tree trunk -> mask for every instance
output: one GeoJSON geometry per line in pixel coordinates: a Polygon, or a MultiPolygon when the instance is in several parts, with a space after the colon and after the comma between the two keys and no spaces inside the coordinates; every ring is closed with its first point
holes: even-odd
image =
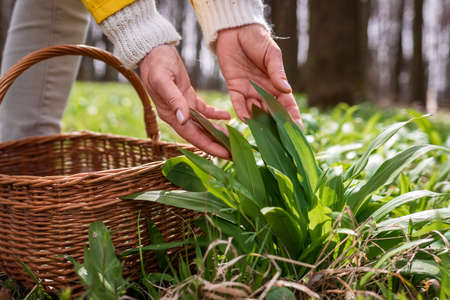
{"type": "MultiPolygon", "coordinates": [[[[450,49],[448,49],[448,55],[446,63],[446,81],[445,90],[443,94],[442,101],[440,101],[439,105],[448,108],[450,108],[450,49]]],[[[450,41],[450,1],[443,1],[442,5],[443,13],[441,21],[443,32],[446,28],[447,32],[448,36],[448,41],[450,41]]],[[[450,45],[447,45],[447,47],[450,47],[450,45]]]]}
{"type": "Polygon", "coordinates": [[[359,0],[360,4],[358,26],[358,35],[357,39],[359,42],[359,71],[361,75],[360,84],[360,88],[359,97],[367,97],[368,86],[369,68],[371,55],[370,54],[369,45],[368,26],[371,15],[372,9],[372,0],[359,0]]]}
{"type": "Polygon", "coordinates": [[[405,8],[405,0],[400,0],[398,4],[396,18],[397,25],[397,29],[395,33],[395,58],[392,75],[392,90],[394,101],[397,102],[401,101],[402,96],[401,91],[401,75],[403,71],[404,67],[403,44],[403,32],[404,24],[403,19],[405,8]]]}
{"type": "Polygon", "coordinates": [[[196,40],[195,49],[196,52],[195,59],[192,69],[191,77],[191,81],[195,89],[201,87],[202,73],[200,61],[202,42],[202,32],[200,27],[198,23],[197,22],[195,32],[196,36],[196,40]]]}
{"type": "Polygon", "coordinates": [[[424,0],[414,0],[414,9],[413,32],[413,54],[412,63],[411,78],[410,82],[411,86],[411,100],[418,103],[425,108],[426,105],[426,86],[425,63],[423,55],[423,49],[422,45],[423,41],[423,10],[424,0]]]}
{"type": "MultiPolygon", "coordinates": [[[[184,21],[186,17],[186,2],[189,0],[178,0],[176,6],[175,17],[174,19],[176,23],[175,24],[176,29],[182,36],[183,34],[183,27],[184,21]]],[[[177,47],[180,53],[182,53],[183,45],[184,47],[183,39],[181,39],[177,47]]]]}
{"type": "MultiPolygon", "coordinates": [[[[103,75],[102,81],[117,81],[118,79],[118,71],[113,67],[108,64],[106,64],[104,76],[103,75]]],[[[106,50],[112,53],[114,48],[114,46],[110,40],[103,34],[102,35],[102,39],[105,44],[105,50],[106,50]]]]}
{"type": "Polygon", "coordinates": [[[365,96],[364,69],[364,49],[360,46],[368,41],[366,35],[361,34],[367,30],[367,22],[362,25],[361,0],[340,0],[336,1],[322,0],[309,1],[310,17],[309,21],[310,45],[308,53],[307,70],[307,89],[310,105],[326,107],[335,105],[340,102],[354,104],[358,102],[365,96]]]}
{"type": "MultiPolygon", "coordinates": [[[[444,99],[441,104],[446,107],[449,108],[450,108],[450,50],[449,53],[447,60],[446,69],[446,85],[444,95],[444,99]]],[[[449,36],[450,34],[450,29],[449,31],[449,36]]],[[[450,37],[449,38],[450,40],[450,37]]]]}
{"type": "Polygon", "coordinates": [[[293,88],[295,89],[298,76],[298,40],[297,17],[297,0],[286,0],[282,1],[276,0],[269,1],[271,8],[271,19],[274,26],[274,33],[279,38],[275,40],[282,50],[284,63],[287,77],[293,88]]]}
{"type": "MultiPolygon", "coordinates": [[[[95,81],[96,79],[93,59],[92,58],[83,56],[80,65],[77,77],[77,80],[84,81],[95,81]]],[[[89,45],[94,45],[92,27],[93,29],[92,25],[90,25],[88,31],[86,39],[86,44],[89,45]]]]}

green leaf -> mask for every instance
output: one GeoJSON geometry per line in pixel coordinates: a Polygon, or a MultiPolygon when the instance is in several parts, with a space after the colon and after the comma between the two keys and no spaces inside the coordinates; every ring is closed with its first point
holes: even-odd
{"type": "MultiPolygon", "coordinates": [[[[217,238],[224,239],[227,237],[232,237],[234,244],[238,247],[239,253],[250,253],[254,244],[250,241],[248,239],[246,235],[248,232],[244,231],[241,226],[232,223],[223,219],[212,217],[214,226],[219,230],[219,234],[217,238]]],[[[196,222],[197,225],[201,221],[201,227],[206,234],[212,228],[206,228],[209,226],[203,218],[196,222]]]]}
{"type": "Polygon", "coordinates": [[[445,164],[442,165],[439,170],[439,175],[437,181],[440,182],[446,181],[447,179],[450,175],[450,159],[448,159],[445,164]]]}
{"type": "Polygon", "coordinates": [[[316,189],[321,173],[310,146],[303,132],[299,126],[293,122],[288,123],[284,123],[284,127],[288,135],[292,141],[292,143],[301,161],[303,167],[307,176],[309,182],[311,186],[311,190],[313,191],[316,189]]]}
{"type": "Polygon", "coordinates": [[[292,120],[289,114],[281,103],[280,103],[271,95],[254,83],[251,82],[253,86],[260,95],[269,109],[277,124],[277,127],[283,146],[294,159],[297,168],[300,175],[300,182],[307,193],[309,202],[308,208],[310,208],[314,206],[315,199],[314,192],[321,173],[310,147],[299,125],[292,120]]]}
{"type": "Polygon", "coordinates": [[[431,121],[427,118],[419,118],[421,117],[421,113],[417,111],[411,109],[407,111],[413,116],[416,117],[416,123],[421,130],[428,135],[429,141],[430,144],[441,145],[443,144],[442,139],[439,133],[435,130],[434,126],[431,121]]]}
{"type": "MultiPolygon", "coordinates": [[[[167,250],[194,244],[198,242],[193,239],[186,239],[182,241],[169,242],[165,242],[160,244],[155,244],[149,245],[142,247],[142,251],[147,251],[164,252],[167,250]]],[[[135,248],[133,249],[129,249],[120,254],[121,257],[125,257],[139,252],[139,248],[135,248]]]]}
{"type": "MultiPolygon", "coordinates": [[[[228,185],[231,181],[232,186],[236,182],[231,180],[231,176],[208,160],[195,154],[180,148],[179,150],[187,157],[186,161],[193,169],[196,174],[200,179],[207,190],[209,192],[224,202],[231,207],[235,207],[235,203],[230,195],[230,193],[228,185]]],[[[247,191],[241,191],[244,193],[247,191]]]]}
{"type": "Polygon", "coordinates": [[[274,286],[269,291],[265,299],[268,300],[295,300],[296,298],[293,292],[288,289],[289,288],[274,286]]]}
{"type": "Polygon", "coordinates": [[[440,271],[439,266],[435,261],[429,260],[418,259],[416,258],[410,263],[399,270],[402,274],[415,275],[425,275],[435,277],[440,277],[440,271]]]}
{"type": "Polygon", "coordinates": [[[277,207],[264,207],[261,211],[266,220],[275,236],[280,240],[283,245],[285,245],[292,258],[297,258],[304,246],[305,237],[305,233],[300,226],[291,215],[281,208],[277,207]]]}
{"type": "Polygon", "coordinates": [[[277,181],[270,167],[264,166],[266,167],[260,167],[260,169],[268,201],[268,206],[282,206],[283,202],[282,197],[280,193],[277,181]]]}
{"type": "Polygon", "coordinates": [[[373,192],[386,183],[390,182],[401,172],[403,168],[422,155],[433,150],[440,150],[450,152],[450,149],[443,147],[432,145],[419,145],[417,146],[413,146],[399,153],[390,159],[386,160],[378,169],[373,176],[369,178],[368,182],[359,189],[348,196],[346,201],[350,207],[352,211],[356,214],[366,200],[368,195],[373,192]]]}
{"type": "Polygon", "coordinates": [[[423,174],[425,172],[433,165],[436,163],[436,159],[433,157],[429,157],[419,162],[415,168],[409,171],[407,175],[410,182],[414,183],[418,183],[417,182],[423,174]]]}
{"type": "Polygon", "coordinates": [[[89,249],[85,248],[84,253],[84,263],[82,265],[69,258],[75,265],[75,271],[79,276],[86,289],[90,299],[99,300],[110,300],[117,299],[124,295],[130,283],[122,277],[122,264],[116,256],[114,246],[112,242],[111,235],[109,231],[102,222],[98,221],[91,224],[89,228],[89,249]]]}
{"type": "MultiPolygon", "coordinates": [[[[207,174],[208,174],[218,180],[219,182],[226,183],[226,173],[220,168],[214,165],[212,162],[189,151],[179,148],[180,151],[191,161],[200,169],[207,174]]],[[[205,182],[203,182],[205,185],[206,186],[205,182]]]]}
{"type": "Polygon", "coordinates": [[[344,198],[344,187],[342,177],[342,175],[334,175],[328,179],[326,183],[321,186],[319,194],[319,203],[324,206],[330,208],[334,211],[341,211],[344,207],[345,203],[344,198]]]}
{"type": "Polygon", "coordinates": [[[281,121],[281,123],[290,122],[294,122],[291,118],[288,112],[281,103],[280,103],[270,94],[262,88],[255,83],[251,81],[252,85],[268,107],[273,116],[277,121],[281,121]]]}
{"type": "Polygon", "coordinates": [[[294,190],[293,185],[290,179],[285,175],[276,169],[272,168],[270,168],[270,169],[274,175],[278,186],[281,197],[283,200],[284,208],[288,210],[293,212],[294,215],[298,216],[301,212],[297,211],[297,209],[294,200],[294,190]]]}
{"type": "Polygon", "coordinates": [[[231,150],[234,166],[235,173],[238,180],[251,194],[255,201],[247,201],[241,204],[245,205],[245,211],[247,215],[254,216],[258,213],[260,208],[265,206],[267,202],[262,177],[255,160],[251,146],[243,136],[235,129],[231,127],[227,127],[230,136],[231,150]]]}
{"type": "Polygon", "coordinates": [[[330,208],[319,204],[308,212],[308,217],[310,221],[309,224],[309,228],[311,231],[311,235],[313,238],[317,238],[320,236],[327,236],[331,230],[332,224],[332,220],[330,216],[331,210],[330,208]]]}
{"type": "Polygon", "coordinates": [[[444,220],[450,218],[450,207],[447,208],[435,209],[423,211],[403,216],[397,218],[393,218],[380,222],[376,225],[376,229],[375,233],[378,233],[386,231],[400,230],[407,231],[410,223],[415,224],[425,222],[429,222],[433,220],[444,220]]]}
{"type": "Polygon", "coordinates": [[[378,135],[373,140],[369,145],[367,149],[363,155],[359,158],[357,162],[350,167],[345,174],[343,179],[344,182],[359,175],[365,168],[368,162],[369,158],[373,151],[374,151],[384,144],[403,127],[409,123],[417,119],[418,118],[414,118],[405,122],[396,123],[390,126],[383,131],[378,135]]]}
{"type": "Polygon", "coordinates": [[[296,219],[303,231],[307,229],[308,221],[308,214],[307,216],[308,211],[296,205],[297,204],[295,200],[294,193],[294,188],[292,183],[288,177],[279,171],[273,168],[270,168],[276,179],[279,189],[281,195],[282,203],[282,208],[284,209],[296,219]]]}
{"type": "MultiPolygon", "coordinates": [[[[376,269],[381,268],[389,258],[402,252],[410,250],[412,248],[426,244],[432,242],[432,239],[423,239],[411,242],[407,242],[396,248],[391,250],[381,257],[376,264],[375,264],[373,268],[376,269]]],[[[373,272],[368,272],[368,273],[364,275],[359,283],[359,286],[362,287],[366,284],[375,273],[373,272]]]]}
{"type": "Polygon", "coordinates": [[[223,132],[215,127],[213,123],[212,123],[206,118],[203,115],[191,108],[190,109],[190,114],[212,137],[229,151],[231,151],[230,143],[229,139],[224,132],[223,132]]]}
{"type": "MultiPolygon", "coordinates": [[[[40,281],[36,276],[29,266],[21,261],[18,261],[18,262],[29,276],[30,276],[33,281],[38,288],[38,289],[42,290],[44,294],[42,295],[46,298],[44,299],[53,299],[46,293],[45,293],[42,285],[40,281]]],[[[77,263],[76,261],[75,263],[77,263]]]]}
{"type": "MultiPolygon", "coordinates": [[[[152,221],[149,217],[146,217],[146,218],[148,233],[150,240],[151,244],[161,244],[165,243],[164,239],[157,226],[152,221]]],[[[167,253],[163,250],[158,250],[160,251],[156,251],[157,262],[160,269],[161,270],[165,270],[167,260],[169,259],[167,253]]]]}
{"type": "Polygon", "coordinates": [[[432,222],[423,226],[424,227],[420,227],[420,229],[412,234],[412,237],[416,238],[424,236],[429,234],[434,231],[438,231],[443,232],[450,231],[450,224],[448,223],[443,222],[440,220],[436,220],[432,222]]]}
{"type": "Polygon", "coordinates": [[[382,114],[378,112],[377,112],[367,121],[363,131],[363,136],[367,136],[373,132],[376,131],[376,126],[381,118],[382,118],[382,114]]]}
{"type": "Polygon", "coordinates": [[[202,182],[193,169],[186,161],[185,163],[186,157],[177,157],[167,160],[162,169],[163,175],[170,181],[177,186],[185,190],[195,192],[202,192],[206,191],[206,189],[202,182]]]}
{"type": "Polygon", "coordinates": [[[443,255],[440,258],[442,262],[441,267],[440,265],[441,280],[441,284],[440,299],[449,299],[450,297],[450,261],[449,257],[448,252],[443,255]]]}
{"type": "Polygon", "coordinates": [[[294,191],[297,209],[300,210],[301,207],[305,207],[307,204],[305,197],[303,188],[298,181],[296,168],[291,156],[290,156],[282,145],[280,139],[275,122],[266,112],[255,106],[253,107],[252,119],[247,120],[247,123],[251,131],[257,145],[262,158],[265,164],[278,170],[289,178],[294,187],[294,191]]]}
{"type": "Polygon", "coordinates": [[[371,216],[376,222],[380,220],[387,215],[392,211],[397,208],[407,203],[409,203],[425,197],[437,197],[442,196],[442,194],[436,193],[430,191],[424,190],[415,191],[404,194],[397,197],[391,200],[373,213],[371,216]]]}
{"type": "Polygon", "coordinates": [[[275,168],[286,174],[295,176],[296,172],[292,159],[283,147],[280,141],[280,138],[278,134],[276,124],[270,116],[266,112],[255,106],[253,106],[252,119],[247,120],[247,123],[251,131],[263,159],[266,164],[275,168]]]}
{"type": "Polygon", "coordinates": [[[400,194],[405,194],[409,192],[410,192],[410,181],[408,177],[402,172],[401,174],[400,172],[400,194]]]}
{"type": "Polygon", "coordinates": [[[221,200],[207,192],[195,192],[173,191],[150,191],[131,195],[121,198],[124,199],[146,201],[155,202],[163,204],[192,210],[200,212],[207,212],[216,214],[228,220],[234,220],[234,218],[227,209],[231,208],[221,200]]]}

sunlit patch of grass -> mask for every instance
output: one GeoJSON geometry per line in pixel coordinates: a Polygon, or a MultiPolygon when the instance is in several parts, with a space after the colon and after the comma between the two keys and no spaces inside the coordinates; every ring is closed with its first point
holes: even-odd
{"type": "MultiPolygon", "coordinates": [[[[138,96],[131,85],[119,83],[105,83],[77,82],[73,87],[69,102],[63,117],[63,132],[87,130],[103,133],[109,133],[140,138],[145,138],[146,136],[143,118],[142,106],[138,96]]],[[[220,109],[231,110],[231,104],[228,97],[221,92],[199,92],[199,96],[209,104],[214,106],[220,109]]],[[[158,119],[162,140],[185,143],[167,124],[158,119]]]]}

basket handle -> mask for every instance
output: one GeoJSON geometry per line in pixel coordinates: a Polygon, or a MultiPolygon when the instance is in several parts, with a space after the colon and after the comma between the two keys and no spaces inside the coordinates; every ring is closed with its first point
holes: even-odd
{"type": "Polygon", "coordinates": [[[135,72],[124,67],[118,58],[108,52],[98,48],[82,45],[66,45],[61,45],[44,48],[31,53],[20,60],[9,69],[0,80],[0,105],[9,88],[20,75],[31,66],[41,61],[55,57],[69,55],[80,55],[89,57],[100,60],[110,65],[120,72],[124,76],[126,77],[135,89],[143,105],[144,117],[146,132],[148,137],[152,139],[153,144],[156,145],[159,141],[159,131],[155,113],[152,108],[148,94],[139,77],[135,72]]]}

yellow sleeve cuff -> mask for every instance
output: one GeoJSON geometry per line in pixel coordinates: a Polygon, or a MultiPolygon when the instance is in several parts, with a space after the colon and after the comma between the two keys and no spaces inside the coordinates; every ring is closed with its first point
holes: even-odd
{"type": "Polygon", "coordinates": [[[118,11],[127,6],[136,0],[82,0],[83,3],[90,12],[94,18],[97,23],[99,24],[104,20],[118,11]]]}

